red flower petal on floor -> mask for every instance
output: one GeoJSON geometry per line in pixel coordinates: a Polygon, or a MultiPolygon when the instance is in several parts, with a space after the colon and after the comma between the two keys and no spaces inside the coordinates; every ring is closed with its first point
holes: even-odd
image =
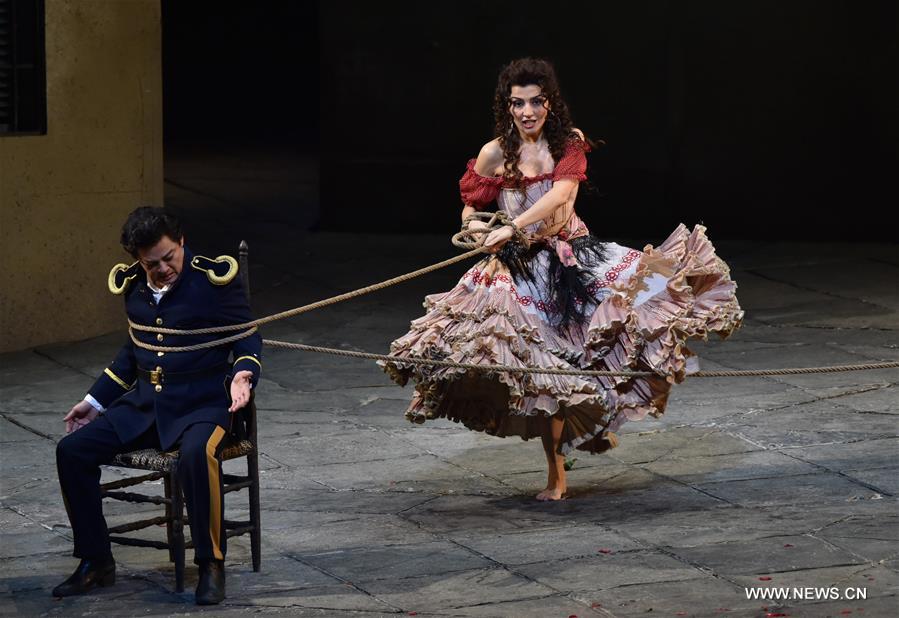
{"type": "Polygon", "coordinates": [[[605,554],[610,554],[614,552],[610,549],[606,548],[601,548],[597,550],[599,554],[600,553],[605,554]]]}
{"type": "Polygon", "coordinates": [[[848,615],[853,613],[852,610],[847,609],[847,610],[840,611],[842,615],[848,615]]]}
{"type": "Polygon", "coordinates": [[[407,614],[407,615],[412,616],[416,616],[417,614],[417,612],[415,611],[409,611],[407,614]]]}
{"type": "Polygon", "coordinates": [[[595,602],[591,604],[591,608],[597,608],[601,607],[601,604],[597,602],[595,602]]]}
{"type": "Polygon", "coordinates": [[[758,579],[761,581],[769,581],[773,579],[769,576],[760,576],[758,579]]]}
{"type": "Polygon", "coordinates": [[[774,613],[768,612],[770,613],[766,613],[766,617],[769,618],[780,618],[789,616],[789,614],[783,613],[774,613]]]}
{"type": "Polygon", "coordinates": [[[795,546],[792,544],[786,543],[788,544],[784,544],[783,548],[792,548],[795,546]]]}

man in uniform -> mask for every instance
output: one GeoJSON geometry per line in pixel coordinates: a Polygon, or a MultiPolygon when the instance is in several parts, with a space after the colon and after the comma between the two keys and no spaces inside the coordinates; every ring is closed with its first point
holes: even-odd
{"type": "MultiPolygon", "coordinates": [[[[218,604],[225,596],[224,559],[226,550],[220,450],[234,420],[233,414],[249,402],[251,389],[259,380],[261,338],[255,333],[228,344],[187,352],[150,351],[128,341],[83,398],[65,417],[67,435],[57,445],[57,464],[62,493],[74,536],[74,556],[82,560],[73,574],[53,591],[54,596],[70,596],[115,583],[115,568],[102,509],[99,485],[101,465],[109,463],[117,454],[150,447],[180,450],[178,472],[186,500],[195,555],[200,572],[195,601],[199,604],[218,604]]],[[[212,259],[193,254],[186,248],[178,219],[161,208],[141,207],[132,212],[123,226],[121,244],[137,260],[129,266],[118,264],[109,275],[109,290],[124,297],[127,316],[135,324],[177,329],[192,329],[248,322],[252,319],[234,258],[227,256],[212,259]]],[[[141,342],[158,346],[188,346],[229,336],[232,332],[209,335],[166,335],[134,330],[134,336],[141,342]]]]}

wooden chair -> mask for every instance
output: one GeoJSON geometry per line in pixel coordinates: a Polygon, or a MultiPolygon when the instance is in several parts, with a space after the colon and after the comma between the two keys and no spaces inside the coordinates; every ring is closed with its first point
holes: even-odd
{"type": "MultiPolygon", "coordinates": [[[[154,449],[146,449],[118,455],[109,465],[136,470],[148,471],[148,474],[101,484],[101,495],[105,498],[135,503],[165,504],[165,515],[110,527],[108,531],[110,542],[124,545],[168,549],[170,561],[175,564],[175,588],[178,593],[184,590],[185,551],[194,544],[185,541],[184,528],[188,521],[184,514],[184,499],[177,473],[179,451],[165,452],[154,449]],[[159,525],[166,524],[167,538],[166,542],[128,537],[121,534],[159,525]],[[164,497],[120,490],[158,479],[164,479],[164,497]]],[[[221,456],[223,461],[247,457],[247,476],[223,474],[224,494],[248,489],[250,521],[231,521],[224,517],[227,538],[250,534],[253,571],[259,572],[261,563],[261,540],[256,408],[253,398],[242,411],[246,428],[246,438],[234,439],[222,449],[221,456]]],[[[240,275],[249,300],[248,243],[241,241],[239,249],[240,275]]]]}

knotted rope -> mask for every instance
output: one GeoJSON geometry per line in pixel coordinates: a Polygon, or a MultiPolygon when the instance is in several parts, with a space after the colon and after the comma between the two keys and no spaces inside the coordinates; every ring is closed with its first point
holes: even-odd
{"type": "MultiPolygon", "coordinates": [[[[488,213],[476,213],[467,218],[463,224],[463,229],[453,237],[452,241],[455,246],[468,249],[465,253],[417,270],[371,285],[309,304],[244,323],[194,329],[174,329],[136,323],[129,319],[129,330],[168,335],[196,335],[213,334],[251,329],[279,320],[288,318],[358,297],[399,284],[460,262],[488,251],[483,246],[483,239],[476,240],[480,235],[485,237],[489,233],[506,225],[511,225],[515,232],[515,237],[519,242],[528,243],[527,238],[511,221],[505,213],[497,212],[492,215],[488,213]],[[474,220],[483,220],[485,215],[488,217],[486,227],[470,230],[468,225],[474,220]]],[[[183,346],[179,348],[158,346],[146,347],[150,344],[134,342],[141,347],[155,351],[187,351],[212,347],[206,344],[196,344],[204,347],[183,346]]],[[[230,343],[236,339],[227,338],[218,340],[219,344],[230,343]]],[[[246,332],[242,336],[248,336],[253,333],[246,332]]]]}

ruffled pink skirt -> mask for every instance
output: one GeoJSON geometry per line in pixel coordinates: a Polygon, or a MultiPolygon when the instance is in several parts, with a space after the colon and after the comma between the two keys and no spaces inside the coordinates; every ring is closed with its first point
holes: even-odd
{"type": "Polygon", "coordinates": [[[518,436],[524,439],[540,437],[548,415],[563,415],[562,454],[576,449],[599,453],[617,442],[612,434],[625,422],[663,414],[671,385],[682,381],[695,364],[685,342],[692,338],[706,338],[710,332],[726,337],[739,327],[743,314],[735,295],[736,285],[730,278],[728,266],[719,258],[701,225],[691,232],[681,224],[662,245],[637,251],[608,242],[609,261],[593,270],[596,304],[588,320],[560,331],[551,324],[550,307],[539,289],[513,281],[506,267],[495,257],[486,258],[469,270],[452,290],[425,298],[426,315],[413,321],[409,332],[392,343],[390,355],[396,359],[380,365],[401,386],[414,379],[415,394],[405,416],[417,424],[433,418],[446,418],[499,437],[518,436]],[[409,358],[446,360],[474,364],[570,369],[651,371],[651,377],[589,377],[478,371],[410,364],[402,361],[409,358]]]}

